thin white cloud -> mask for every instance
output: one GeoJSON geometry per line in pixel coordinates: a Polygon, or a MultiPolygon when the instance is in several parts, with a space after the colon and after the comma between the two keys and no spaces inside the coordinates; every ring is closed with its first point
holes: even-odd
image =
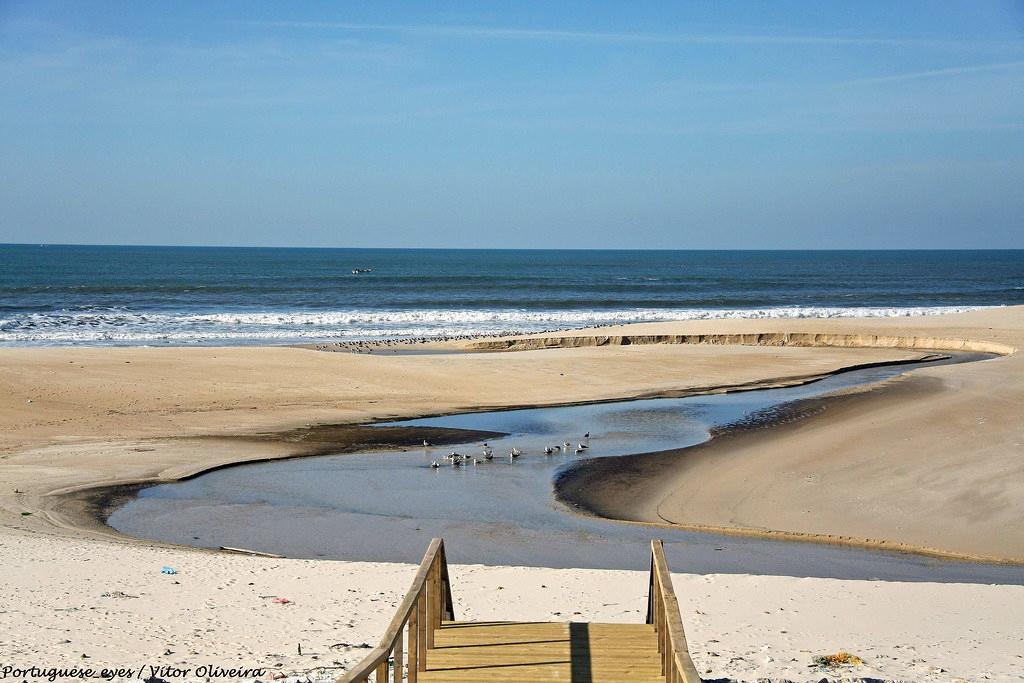
{"type": "Polygon", "coordinates": [[[841,85],[851,85],[885,83],[922,79],[939,78],[943,77],[986,72],[1010,70],[1024,68],[1024,61],[1007,62],[943,68],[883,76],[849,80],[838,83],[841,85]]]}
{"type": "Polygon", "coordinates": [[[833,45],[950,45],[957,41],[938,41],[866,37],[780,35],[762,34],[667,34],[632,32],[606,32],[518,28],[460,25],[371,24],[367,23],[308,21],[268,21],[246,23],[271,28],[284,28],[370,32],[392,32],[425,36],[527,40],[627,43],[700,44],[726,44],[833,45]]]}

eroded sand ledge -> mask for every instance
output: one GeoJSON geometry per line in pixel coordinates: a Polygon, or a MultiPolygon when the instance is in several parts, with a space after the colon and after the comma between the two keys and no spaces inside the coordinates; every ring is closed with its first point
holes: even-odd
{"type": "Polygon", "coordinates": [[[913,349],[955,351],[969,351],[1007,355],[1014,353],[1017,347],[1004,343],[982,340],[929,336],[777,332],[727,334],[600,334],[573,336],[553,335],[509,338],[471,342],[470,348],[483,351],[516,351],[561,348],[642,345],[655,344],[771,346],[831,348],[913,349]]]}

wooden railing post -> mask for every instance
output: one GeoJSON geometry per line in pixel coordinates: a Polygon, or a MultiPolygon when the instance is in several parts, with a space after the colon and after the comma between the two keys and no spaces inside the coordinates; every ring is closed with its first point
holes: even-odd
{"type": "Polygon", "coordinates": [[[439,629],[444,617],[444,595],[443,591],[441,555],[439,553],[436,561],[434,578],[435,600],[435,604],[434,621],[432,625],[434,629],[439,629]]]}
{"type": "Polygon", "coordinates": [[[427,606],[428,602],[425,587],[421,593],[417,607],[417,627],[419,631],[418,641],[419,651],[418,663],[419,671],[425,671],[426,669],[428,620],[427,615],[427,606]]]}
{"type": "Polygon", "coordinates": [[[443,601],[442,618],[449,621],[454,621],[454,611],[451,590],[451,584],[448,570],[446,554],[444,544],[442,539],[438,554],[439,558],[441,586],[441,596],[443,601]]]}
{"type": "Polygon", "coordinates": [[[427,602],[426,647],[428,650],[434,648],[434,630],[438,621],[437,608],[438,603],[437,598],[437,566],[436,561],[431,565],[426,584],[427,602]]]}
{"type": "Polygon", "coordinates": [[[393,653],[393,680],[397,683],[402,683],[403,679],[404,663],[404,654],[403,649],[404,629],[400,629],[397,636],[393,653]]]}
{"type": "Polygon", "coordinates": [[[419,666],[418,662],[419,658],[419,607],[420,599],[417,599],[409,615],[408,628],[408,661],[407,665],[408,679],[410,683],[417,683],[418,677],[419,666]]]}

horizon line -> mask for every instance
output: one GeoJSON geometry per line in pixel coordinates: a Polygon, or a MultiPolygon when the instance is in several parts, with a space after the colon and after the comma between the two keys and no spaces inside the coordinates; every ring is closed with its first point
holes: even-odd
{"type": "Polygon", "coordinates": [[[585,248],[563,247],[349,247],[327,246],[265,245],[185,244],[132,244],[43,242],[0,242],[0,247],[101,247],[124,248],[192,249],[336,250],[363,251],[612,251],[635,252],[834,252],[930,252],[957,251],[1024,251],[1024,247],[878,247],[856,248],[813,247],[789,248],[730,248],[700,247],[678,248],[653,247],[649,248],[593,247],[585,248]]]}

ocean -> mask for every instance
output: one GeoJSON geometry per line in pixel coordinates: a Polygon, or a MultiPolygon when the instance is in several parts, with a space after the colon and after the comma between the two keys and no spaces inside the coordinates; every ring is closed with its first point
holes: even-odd
{"type": "Polygon", "coordinates": [[[687,251],[435,250],[0,245],[0,345],[209,345],[364,340],[520,332],[631,322],[689,319],[908,316],[1024,303],[1024,250],[980,251],[687,251]]]}

